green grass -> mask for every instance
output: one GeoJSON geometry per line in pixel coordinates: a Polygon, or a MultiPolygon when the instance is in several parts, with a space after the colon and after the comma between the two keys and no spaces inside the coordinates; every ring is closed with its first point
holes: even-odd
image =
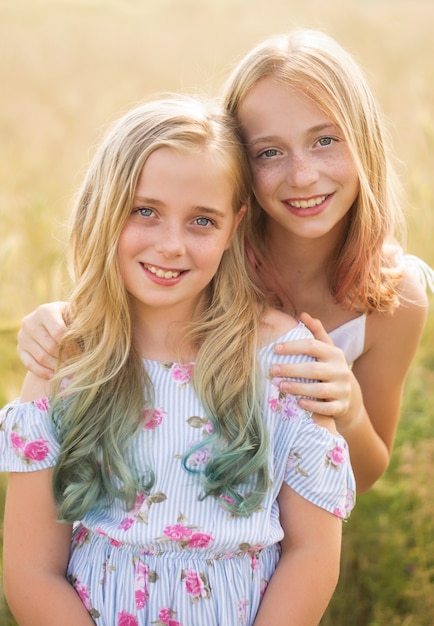
{"type": "MultiPolygon", "coordinates": [[[[399,169],[408,197],[408,249],[434,265],[432,238],[434,230],[434,69],[433,4],[427,0],[173,0],[21,0],[15,3],[0,0],[0,83],[3,89],[0,104],[0,405],[17,396],[24,373],[16,354],[16,334],[21,317],[43,302],[62,297],[65,274],[63,254],[65,226],[71,195],[87,162],[90,147],[98,140],[101,128],[128,107],[152,93],[163,90],[217,93],[234,62],[256,42],[271,34],[302,26],[326,29],[354,54],[364,67],[390,122],[390,135],[401,163],[399,169]]],[[[430,487],[434,463],[434,316],[431,311],[421,345],[408,378],[393,459],[388,472],[369,493],[359,497],[357,507],[345,527],[341,580],[322,626],[432,626],[434,613],[434,497],[430,487]]],[[[0,624],[10,626],[14,623],[7,613],[0,584],[0,624]]],[[[0,516],[4,499],[5,477],[0,475],[0,516]]]]}

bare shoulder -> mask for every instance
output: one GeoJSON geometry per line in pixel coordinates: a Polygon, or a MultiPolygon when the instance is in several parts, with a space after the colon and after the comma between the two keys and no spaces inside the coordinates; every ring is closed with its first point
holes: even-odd
{"type": "Polygon", "coordinates": [[[417,269],[410,266],[405,266],[404,273],[399,285],[399,293],[402,305],[403,306],[426,309],[428,306],[428,299],[425,286],[422,283],[420,277],[420,273],[417,269]]]}
{"type": "Polygon", "coordinates": [[[29,371],[26,376],[21,390],[20,397],[20,402],[27,402],[49,396],[51,386],[50,382],[44,379],[38,377],[29,371]]]}
{"type": "Polygon", "coordinates": [[[417,345],[419,341],[426,321],[428,309],[428,299],[425,288],[421,283],[418,273],[409,267],[405,267],[403,275],[398,286],[399,304],[391,313],[381,313],[375,312],[368,316],[367,325],[367,337],[368,343],[381,345],[384,347],[387,342],[401,341],[405,336],[409,349],[412,344],[417,345]]]}
{"type": "Polygon", "coordinates": [[[268,344],[278,339],[297,326],[298,322],[295,318],[281,311],[269,307],[265,312],[261,326],[260,333],[260,346],[268,345],[268,344]]]}

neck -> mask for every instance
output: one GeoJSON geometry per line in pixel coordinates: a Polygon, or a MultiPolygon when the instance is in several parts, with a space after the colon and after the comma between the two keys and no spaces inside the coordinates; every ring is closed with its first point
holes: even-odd
{"type": "Polygon", "coordinates": [[[182,312],[178,310],[176,315],[172,310],[168,311],[159,309],[154,311],[133,311],[133,336],[135,345],[141,357],[153,360],[169,362],[174,361],[187,362],[195,359],[196,352],[189,342],[185,342],[186,331],[193,318],[192,310],[182,312]]]}
{"type": "Polygon", "coordinates": [[[286,231],[279,225],[274,222],[270,221],[268,231],[268,242],[267,247],[270,251],[269,260],[274,274],[286,296],[283,300],[285,311],[297,315],[306,310],[315,311],[318,307],[317,303],[322,302],[321,307],[331,300],[328,269],[335,252],[339,234],[334,230],[321,237],[315,238],[300,237],[286,231]]]}

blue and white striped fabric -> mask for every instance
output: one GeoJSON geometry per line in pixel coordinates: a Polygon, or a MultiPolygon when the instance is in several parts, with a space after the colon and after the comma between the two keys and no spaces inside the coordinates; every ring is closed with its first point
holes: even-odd
{"type": "MultiPolygon", "coordinates": [[[[150,494],[138,496],[135,507],[128,512],[116,501],[101,512],[90,511],[74,530],[68,576],[96,623],[105,626],[137,626],[169,624],[173,626],[235,626],[252,624],[265,588],[273,573],[279,558],[278,542],[283,537],[276,498],[284,481],[309,501],[342,518],[348,517],[354,502],[355,485],[345,440],[316,424],[309,413],[299,408],[294,397],[281,394],[274,382],[267,374],[272,363],[303,360],[307,357],[275,355],[273,349],[275,342],[259,350],[259,360],[264,373],[263,415],[270,435],[270,471],[273,482],[261,509],[246,518],[232,518],[222,507],[217,499],[209,497],[199,501],[200,487],[196,476],[182,469],[181,460],[184,451],[209,434],[211,427],[190,383],[193,365],[167,364],[151,361],[145,363],[155,388],[155,410],[146,416],[145,425],[134,443],[133,455],[155,471],[155,483],[150,494]]],[[[11,404],[0,413],[0,471],[32,471],[53,465],[57,446],[52,433],[44,401],[35,403],[11,404]]],[[[311,335],[301,323],[278,340],[287,342],[311,335]]],[[[207,462],[206,448],[191,457],[189,462],[199,467],[207,462]]]]}

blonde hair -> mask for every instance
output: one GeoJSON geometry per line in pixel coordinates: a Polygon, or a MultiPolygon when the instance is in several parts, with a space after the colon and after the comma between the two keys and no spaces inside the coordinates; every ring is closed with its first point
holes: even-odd
{"type": "MultiPolygon", "coordinates": [[[[377,104],[359,65],[337,42],[322,32],[311,30],[298,30],[286,35],[277,35],[261,43],[246,55],[230,76],[225,88],[224,107],[236,117],[243,100],[256,83],[263,78],[271,76],[282,84],[300,91],[321,109],[341,130],[347,143],[358,174],[360,189],[357,199],[349,211],[346,229],[337,245],[329,270],[331,292],[336,302],[350,309],[389,311],[398,305],[397,285],[402,273],[395,268],[384,244],[398,232],[403,232],[403,220],[399,185],[389,157],[385,129],[377,104]]],[[[253,197],[248,237],[253,253],[260,265],[270,268],[267,252],[266,229],[266,214],[253,197]]]]}
{"type": "MultiPolygon", "coordinates": [[[[164,146],[184,153],[206,149],[218,167],[232,181],[234,215],[248,201],[251,185],[248,163],[230,117],[214,105],[186,97],[170,97],[143,104],[123,116],[108,133],[94,157],[77,196],[70,223],[71,270],[75,286],[71,295],[69,328],[61,346],[61,360],[55,380],[52,415],[61,443],[61,450],[54,474],[54,490],[60,516],[67,521],[79,520],[88,509],[103,506],[113,497],[122,498],[131,508],[138,491],[149,491],[154,481],[152,468],[133,467],[125,461],[131,440],[143,423],[144,410],[153,404],[153,389],[142,360],[134,348],[129,299],[118,268],[117,247],[120,234],[132,209],[134,194],[140,173],[150,154],[164,146]],[[63,390],[61,380],[70,379],[67,388],[63,390]]],[[[259,506],[268,486],[267,459],[268,445],[259,407],[256,362],[257,336],[261,310],[258,293],[249,280],[244,263],[243,229],[242,225],[230,248],[224,252],[218,271],[208,287],[205,305],[192,322],[188,338],[198,349],[193,385],[214,427],[214,453],[201,476],[204,496],[232,496],[240,483],[253,486],[249,497],[221,500],[234,515],[248,514],[259,506]]],[[[188,470],[188,452],[183,463],[188,470]]]]}

